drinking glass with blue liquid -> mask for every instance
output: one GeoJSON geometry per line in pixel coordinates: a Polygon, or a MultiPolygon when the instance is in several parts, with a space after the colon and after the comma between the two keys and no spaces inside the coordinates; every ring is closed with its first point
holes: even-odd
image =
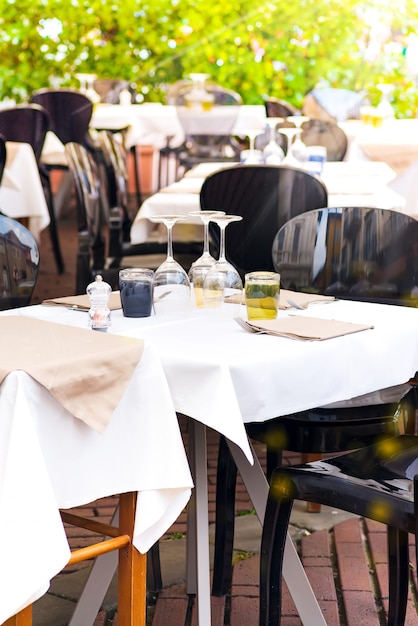
{"type": "Polygon", "coordinates": [[[123,312],[124,317],[147,317],[151,315],[153,294],[152,290],[154,271],[149,269],[141,268],[127,268],[119,271],[119,281],[120,295],[123,312]]]}

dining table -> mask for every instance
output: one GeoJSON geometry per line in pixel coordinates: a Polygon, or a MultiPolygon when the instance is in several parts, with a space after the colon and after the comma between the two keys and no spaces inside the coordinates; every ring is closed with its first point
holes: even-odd
{"type": "MultiPolygon", "coordinates": [[[[179,214],[184,218],[173,228],[173,240],[178,241],[202,241],[202,228],[199,218],[188,216],[190,212],[200,210],[200,190],[206,177],[225,167],[233,167],[238,164],[212,163],[202,163],[187,172],[181,180],[161,189],[143,202],[135,216],[130,230],[131,244],[142,243],[151,239],[165,242],[166,232],[163,225],[152,222],[153,217],[166,214],[179,214]]],[[[387,186],[396,178],[395,172],[385,162],[326,162],[321,178],[328,189],[328,206],[360,206],[377,207],[404,211],[405,199],[387,186]]]]}
{"type": "MultiPolygon", "coordinates": [[[[141,318],[126,318],[120,309],[112,310],[111,334],[148,341],[157,351],[165,374],[175,410],[190,418],[190,459],[195,487],[189,512],[187,590],[197,596],[197,617],[199,626],[211,626],[208,526],[206,427],[214,429],[226,438],[259,518],[262,523],[268,492],[268,483],[247,436],[245,423],[261,422],[306,409],[348,399],[408,381],[418,369],[418,312],[415,308],[342,300],[312,303],[303,310],[286,307],[279,311],[279,321],[290,319],[309,326],[319,318],[333,325],[336,319],[346,327],[357,323],[364,330],[340,334],[327,340],[298,340],[283,336],[247,332],[234,318],[247,319],[243,304],[224,303],[223,307],[206,309],[188,305],[183,311],[141,318]]],[[[288,539],[285,553],[284,576],[304,626],[326,626],[325,621],[292,542],[288,539]]],[[[70,626],[85,626],[93,621],[106,589],[103,583],[103,568],[107,570],[107,581],[117,565],[116,559],[103,562],[99,556],[88,587],[96,590],[94,606],[84,594],[80,599],[82,608],[70,626]]],[[[54,318],[58,323],[85,326],[87,313],[56,306],[54,318]]],[[[51,308],[44,304],[20,310],[22,315],[50,316],[51,308]]]]}
{"type": "MultiPolygon", "coordinates": [[[[117,130],[126,127],[125,141],[128,148],[137,145],[151,145],[159,149],[167,144],[167,138],[170,138],[170,145],[174,147],[182,144],[185,138],[184,128],[180,120],[176,106],[157,103],[145,103],[124,105],[99,104],[94,109],[90,125],[94,129],[100,129],[117,130]]],[[[236,120],[233,127],[233,134],[246,136],[247,131],[255,129],[264,129],[266,124],[265,106],[261,105],[239,105],[236,120]]],[[[218,109],[231,108],[229,107],[216,107],[216,110],[208,111],[195,115],[193,125],[195,133],[199,130],[203,134],[218,133],[219,121],[218,109]]]]}
{"type": "Polygon", "coordinates": [[[48,226],[50,221],[49,213],[43,189],[35,156],[32,147],[26,143],[6,141],[6,163],[0,187],[0,210],[9,217],[23,221],[38,241],[42,230],[48,226]]]}
{"type": "Polygon", "coordinates": [[[118,496],[121,521],[132,511],[131,557],[127,552],[121,562],[120,576],[126,582],[120,607],[119,623],[128,626],[145,626],[146,589],[145,584],[145,554],[174,522],[189,500],[193,483],[168,383],[156,348],[150,342],[89,330],[86,314],[74,315],[72,308],[58,313],[58,307],[33,307],[3,311],[0,320],[0,341],[2,345],[0,368],[0,498],[2,514],[0,518],[0,624],[31,624],[31,605],[48,590],[50,580],[66,566],[71,554],[60,511],[86,504],[108,496],[118,496]]]}
{"type": "Polygon", "coordinates": [[[410,214],[418,214],[418,143],[416,139],[418,135],[418,119],[385,119],[380,126],[376,127],[358,120],[348,120],[340,123],[348,138],[348,149],[344,160],[352,162],[384,161],[395,171],[396,177],[389,184],[390,189],[402,195],[405,199],[405,210],[410,214]]]}

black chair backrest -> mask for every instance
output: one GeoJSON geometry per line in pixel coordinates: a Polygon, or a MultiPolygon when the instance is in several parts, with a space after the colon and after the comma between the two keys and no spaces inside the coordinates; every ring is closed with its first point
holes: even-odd
{"type": "MultiPolygon", "coordinates": [[[[273,270],[271,254],[273,240],[278,229],[293,216],[315,208],[327,206],[327,190],[322,181],[300,169],[279,165],[237,165],[214,173],[204,181],[200,195],[201,209],[223,210],[228,214],[237,214],[243,216],[243,221],[228,225],[226,233],[226,255],[242,276],[247,272],[258,270],[273,270]]],[[[210,224],[211,237],[217,242],[219,237],[216,225],[210,224]]]]}
{"type": "Polygon", "coordinates": [[[121,79],[106,79],[100,78],[93,81],[93,89],[99,94],[101,102],[111,104],[119,104],[120,99],[120,95],[123,90],[128,90],[131,95],[131,101],[133,101],[134,95],[134,89],[129,81],[121,79]]]}
{"type": "Polygon", "coordinates": [[[333,207],[316,210],[293,218],[284,225],[275,236],[272,251],[274,268],[281,274],[281,285],[285,288],[299,291],[333,295],[338,297],[366,301],[418,306],[418,221],[402,213],[392,210],[363,207],[333,207]]]}
{"type": "Polygon", "coordinates": [[[267,117],[280,117],[285,118],[289,116],[298,115],[300,112],[295,106],[288,102],[284,100],[271,97],[265,99],[265,108],[267,117]]]}
{"type": "Polygon", "coordinates": [[[74,142],[89,147],[91,141],[89,137],[89,126],[93,110],[93,103],[88,97],[79,91],[68,89],[42,89],[33,93],[31,97],[31,102],[41,105],[47,110],[50,118],[50,130],[55,133],[62,143],[74,142]]]}
{"type": "Polygon", "coordinates": [[[1,183],[6,163],[7,154],[6,141],[5,137],[1,134],[0,135],[0,185],[1,183]]]}
{"type": "Polygon", "coordinates": [[[320,145],[327,148],[327,161],[342,161],[347,151],[348,141],[346,134],[336,123],[316,119],[312,119],[302,124],[302,131],[301,138],[304,144],[308,146],[320,145]]]}
{"type": "Polygon", "coordinates": [[[7,141],[18,142],[24,142],[30,144],[34,151],[37,162],[39,163],[46,136],[50,126],[50,122],[48,113],[42,106],[35,104],[21,104],[12,108],[0,110],[0,133],[5,137],[7,141]]]}
{"type": "Polygon", "coordinates": [[[39,250],[36,240],[29,230],[15,220],[0,214],[0,310],[4,310],[29,305],[35,286],[39,270],[39,250]]]}
{"type": "Polygon", "coordinates": [[[83,145],[72,142],[65,144],[65,152],[73,179],[77,202],[78,240],[76,283],[76,293],[85,293],[86,288],[93,278],[94,272],[98,272],[104,268],[105,262],[105,240],[102,233],[103,219],[100,200],[100,178],[96,163],[88,150],[83,145]]]}

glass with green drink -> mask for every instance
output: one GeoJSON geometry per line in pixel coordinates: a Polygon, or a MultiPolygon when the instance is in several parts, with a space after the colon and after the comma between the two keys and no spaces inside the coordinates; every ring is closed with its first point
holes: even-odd
{"type": "Polygon", "coordinates": [[[274,272],[262,271],[258,271],[249,273],[245,275],[245,297],[248,320],[272,319],[276,318],[279,307],[280,285],[280,274],[274,272]]]}

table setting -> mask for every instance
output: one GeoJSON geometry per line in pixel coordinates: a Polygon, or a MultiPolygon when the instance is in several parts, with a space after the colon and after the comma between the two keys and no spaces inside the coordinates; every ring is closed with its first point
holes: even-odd
{"type": "MultiPolygon", "coordinates": [[[[149,316],[133,318],[124,315],[123,309],[113,308],[108,333],[141,339],[156,349],[161,360],[175,410],[192,418],[196,463],[193,472],[199,503],[197,510],[197,548],[199,556],[198,575],[195,582],[198,599],[199,624],[210,624],[208,550],[204,499],[205,495],[205,427],[214,428],[228,439],[261,520],[268,487],[246,435],[244,423],[263,421],[311,407],[339,401],[405,382],[414,374],[418,367],[418,317],[415,309],[371,303],[344,301],[332,298],[321,299],[283,290],[278,304],[275,322],[296,318],[308,324],[310,319],[343,323],[344,327],[337,337],[302,340],[275,335],[249,332],[236,323],[235,316],[248,321],[246,304],[225,303],[222,314],[214,307],[199,307],[191,304],[183,310],[170,313],[152,310],[149,316]],[[386,367],[400,352],[403,356],[397,368],[386,367]],[[347,335],[347,325],[361,325],[347,335]]],[[[287,549],[285,575],[301,616],[309,616],[311,624],[324,624],[296,556],[290,545],[287,549]]],[[[88,327],[88,312],[63,306],[43,304],[22,311],[22,315],[53,315],[56,322],[88,327]]],[[[266,320],[253,320],[254,324],[265,324],[266,320]]]]}

